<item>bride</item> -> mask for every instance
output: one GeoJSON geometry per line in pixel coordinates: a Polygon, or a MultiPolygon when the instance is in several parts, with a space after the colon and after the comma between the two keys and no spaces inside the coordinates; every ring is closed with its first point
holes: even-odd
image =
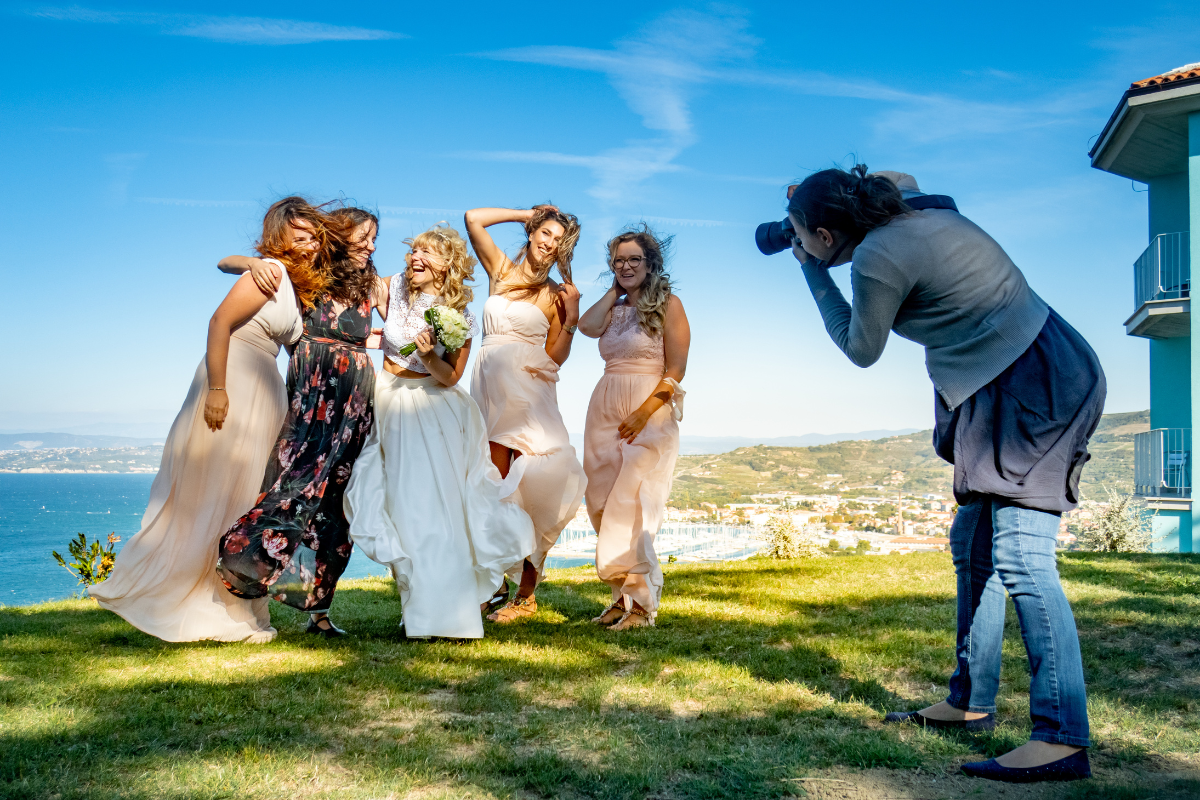
{"type": "Polygon", "coordinates": [[[504,482],[489,457],[485,422],[474,400],[458,386],[469,357],[471,337],[460,349],[447,353],[424,318],[425,311],[438,304],[462,312],[473,337],[476,329],[474,315],[466,308],[473,291],[464,283],[472,278],[475,261],[468,253],[466,243],[453,228],[435,227],[410,240],[406,271],[392,276],[384,333],[385,366],[376,385],[374,427],[352,474],[344,502],[352,540],[372,559],[391,568],[401,594],[405,634],[410,637],[482,638],[483,632],[481,605],[503,585],[505,571],[518,569],[533,546],[533,525],[528,515],[509,498],[516,490],[516,481],[504,482]],[[412,342],[416,350],[401,356],[401,349],[412,342]]]}

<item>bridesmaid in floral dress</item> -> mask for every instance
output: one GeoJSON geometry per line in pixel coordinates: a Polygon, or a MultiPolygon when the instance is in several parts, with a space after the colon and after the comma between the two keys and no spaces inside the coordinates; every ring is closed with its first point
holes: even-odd
{"type": "MultiPolygon", "coordinates": [[[[217,570],[229,592],[246,599],[267,596],[311,614],[307,632],[332,637],[344,635],[327,617],[338,580],[350,560],[352,547],[343,510],[343,497],[353,466],[372,427],[375,372],[366,348],[371,329],[372,306],[387,306],[386,284],[378,278],[371,257],[379,224],[370,212],[352,208],[335,211],[329,217],[352,227],[349,256],[334,266],[329,294],[304,314],[304,332],[290,360],[287,381],[291,405],[265,474],[257,504],[231,527],[221,539],[217,570]]],[[[249,264],[259,285],[273,278],[269,265],[249,264]]]]}

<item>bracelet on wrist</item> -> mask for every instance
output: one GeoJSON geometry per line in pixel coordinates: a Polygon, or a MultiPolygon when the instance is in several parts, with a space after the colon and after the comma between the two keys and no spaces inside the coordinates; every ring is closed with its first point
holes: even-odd
{"type": "Polygon", "coordinates": [[[209,391],[222,391],[222,392],[226,391],[225,387],[213,387],[209,386],[209,391]]]}

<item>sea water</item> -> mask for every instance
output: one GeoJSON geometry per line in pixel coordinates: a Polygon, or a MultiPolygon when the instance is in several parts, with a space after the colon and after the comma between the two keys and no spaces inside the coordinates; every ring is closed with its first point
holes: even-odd
{"type": "MultiPolygon", "coordinates": [[[[80,593],[82,588],[72,574],[58,564],[50,553],[57,550],[69,563],[68,542],[82,531],[90,541],[114,533],[123,540],[115,546],[119,550],[140,528],[154,476],[146,474],[0,474],[0,605],[24,605],[69,597],[80,593]]],[[[369,560],[356,549],[344,577],[351,578],[388,574],[387,569],[369,560]]]]}

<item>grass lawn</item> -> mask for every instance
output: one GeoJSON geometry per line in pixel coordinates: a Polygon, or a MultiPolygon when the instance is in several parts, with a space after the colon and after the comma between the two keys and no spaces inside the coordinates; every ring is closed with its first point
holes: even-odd
{"type": "Polygon", "coordinates": [[[338,591],[333,617],[354,636],[332,643],[302,634],[302,615],[276,604],[272,612],[281,637],[269,645],[167,644],[145,635],[86,599],[0,610],[0,798],[592,797],[599,798],[940,797],[1196,798],[1200,790],[1200,556],[1063,554],[1060,567],[1081,628],[1094,740],[1092,782],[1018,788],[957,777],[957,765],[1003,752],[1028,737],[1028,669],[1011,607],[999,704],[1001,724],[991,735],[939,734],[878,724],[885,710],[914,708],[942,698],[953,661],[954,587],[949,555],[862,556],[789,563],[762,559],[715,565],[670,565],[658,628],[615,634],[588,624],[608,596],[590,568],[553,571],[540,591],[538,616],[507,627],[487,625],[488,639],[476,642],[407,642],[399,639],[400,603],[392,585],[380,578],[348,582],[338,591]]]}

